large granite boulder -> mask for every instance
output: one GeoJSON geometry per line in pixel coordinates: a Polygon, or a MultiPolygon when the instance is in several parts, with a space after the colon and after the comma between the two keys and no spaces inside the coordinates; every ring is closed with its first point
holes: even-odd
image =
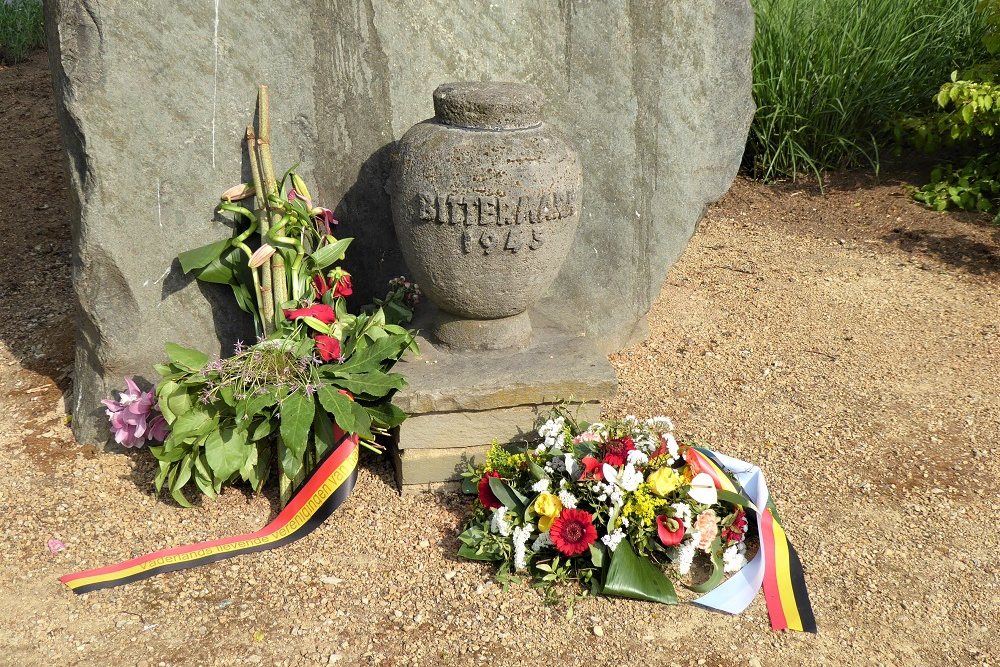
{"type": "Polygon", "coordinates": [[[432,116],[431,93],[439,83],[462,80],[523,81],[541,87],[548,100],[546,118],[578,146],[585,174],[580,227],[567,262],[531,317],[556,328],[588,335],[604,352],[618,349],[642,334],[641,323],[666,274],[692,234],[705,206],[723,194],[737,173],[752,112],[750,66],[753,17],[748,0],[632,1],[515,0],[497,4],[468,0],[306,0],[297,4],[180,0],[155,7],[135,1],[53,0],[45,2],[50,55],[71,182],[76,198],[74,277],[81,312],[73,404],[75,434],[83,442],[104,443],[107,431],[99,401],[128,374],[150,377],[167,339],[221,354],[250,327],[225,293],[190,283],[173,259],[178,252],[226,235],[225,222],[211,214],[219,193],[247,176],[241,140],[254,106],[257,83],[268,83],[272,92],[274,154],[280,170],[295,163],[341,220],[340,234],[358,238],[349,261],[362,299],[383,290],[385,278],[406,272],[394,236],[384,184],[393,142],[415,123],[432,116]]]}

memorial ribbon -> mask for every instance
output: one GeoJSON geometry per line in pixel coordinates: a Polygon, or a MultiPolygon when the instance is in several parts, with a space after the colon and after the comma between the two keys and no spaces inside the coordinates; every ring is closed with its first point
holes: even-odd
{"type": "Polygon", "coordinates": [[[359,453],[357,436],[347,434],[335,426],[335,436],[337,444],[306,480],[284,509],[264,528],[256,532],[162,550],[112,565],[62,576],[58,579],[77,594],[113,587],[148,578],[163,573],[200,566],[244,554],[270,550],[298,540],[319,527],[349,496],[356,482],[359,453]]]}
{"type": "Polygon", "coordinates": [[[718,490],[743,497],[738,502],[756,515],[760,547],[755,557],[729,579],[710,592],[696,600],[694,604],[736,615],[744,610],[762,588],[773,630],[786,629],[816,633],[816,624],[806,588],[802,566],[797,554],[781,525],[760,467],[702,448],[690,448],[686,456],[698,469],[712,477],[718,490]]]}

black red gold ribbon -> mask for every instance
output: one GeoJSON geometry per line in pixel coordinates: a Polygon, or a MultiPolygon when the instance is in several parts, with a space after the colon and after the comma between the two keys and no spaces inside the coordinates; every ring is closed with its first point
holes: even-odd
{"type": "Polygon", "coordinates": [[[742,497],[744,506],[756,515],[760,544],[758,554],[741,570],[717,588],[694,602],[699,605],[731,613],[738,613],[748,606],[759,590],[763,589],[772,629],[817,632],[815,620],[806,588],[802,565],[796,552],[779,522],[762,473],[759,468],[742,461],[702,448],[690,448],[685,457],[697,470],[711,475],[717,489],[742,497]]]}
{"type": "Polygon", "coordinates": [[[320,526],[348,497],[356,482],[359,453],[357,435],[347,435],[335,426],[335,438],[338,443],[307,479],[285,508],[264,528],[256,532],[162,550],[112,565],[62,576],[59,580],[77,594],[113,587],[148,578],[160,574],[204,565],[244,554],[270,550],[300,539],[320,526]]]}

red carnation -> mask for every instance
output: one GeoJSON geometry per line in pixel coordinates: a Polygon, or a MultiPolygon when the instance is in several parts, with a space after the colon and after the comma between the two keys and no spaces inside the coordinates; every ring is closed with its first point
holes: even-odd
{"type": "Polygon", "coordinates": [[[502,503],[498,500],[490,487],[489,482],[490,478],[500,478],[500,474],[495,471],[491,471],[483,475],[478,484],[478,490],[479,500],[482,505],[489,509],[495,509],[501,507],[502,503]]]}
{"type": "Polygon", "coordinates": [[[341,276],[341,278],[333,286],[334,293],[333,294],[334,297],[345,297],[349,296],[353,293],[351,275],[346,273],[341,276]]]}
{"type": "Polygon", "coordinates": [[[663,545],[668,547],[678,545],[683,539],[685,532],[685,528],[683,522],[675,518],[659,515],[656,519],[658,537],[663,545]]]}
{"type": "Polygon", "coordinates": [[[582,458],[581,462],[584,466],[584,470],[580,478],[582,480],[592,480],[603,481],[602,463],[594,457],[589,455],[582,458]]]}
{"type": "Polygon", "coordinates": [[[634,440],[630,437],[626,437],[608,441],[604,446],[603,451],[603,462],[615,468],[626,465],[628,452],[635,450],[634,440]]]}
{"type": "Polygon", "coordinates": [[[336,316],[332,307],[326,304],[315,304],[307,308],[302,308],[294,310],[284,310],[284,314],[287,319],[292,320],[304,317],[312,317],[326,324],[333,324],[336,320],[336,316]]]}
{"type": "Polygon", "coordinates": [[[315,336],[315,346],[318,353],[324,361],[329,362],[340,358],[341,354],[341,348],[340,341],[333,337],[320,334],[315,336]]]}
{"type": "Polygon", "coordinates": [[[737,508],[734,514],[733,520],[728,527],[724,528],[721,533],[721,538],[724,543],[739,542],[743,537],[747,531],[748,523],[745,512],[742,508],[737,508]]]}
{"type": "Polygon", "coordinates": [[[597,532],[592,520],[591,514],[579,509],[563,509],[559,516],[552,522],[550,529],[550,538],[559,552],[567,556],[575,556],[581,554],[589,548],[597,539],[597,532]]]}

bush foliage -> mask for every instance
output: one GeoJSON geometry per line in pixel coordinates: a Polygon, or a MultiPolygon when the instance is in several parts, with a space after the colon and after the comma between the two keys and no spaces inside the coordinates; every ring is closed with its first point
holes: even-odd
{"type": "Polygon", "coordinates": [[[866,164],[878,169],[880,148],[892,143],[892,121],[901,109],[916,112],[930,109],[930,99],[947,73],[961,65],[982,60],[986,52],[981,39],[987,32],[987,22],[973,0],[753,0],[758,30],[753,47],[753,92],[758,108],[748,139],[746,162],[756,176],[765,180],[834,168],[849,168],[866,164]]]}

